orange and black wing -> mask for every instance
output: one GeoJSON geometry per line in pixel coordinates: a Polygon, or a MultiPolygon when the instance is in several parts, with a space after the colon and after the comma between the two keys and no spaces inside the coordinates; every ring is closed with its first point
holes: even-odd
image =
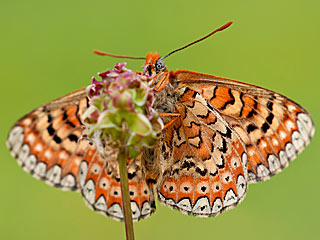
{"type": "Polygon", "coordinates": [[[309,142],[314,132],[314,126],[311,118],[307,111],[291,100],[277,93],[256,86],[218,77],[187,71],[170,72],[170,81],[175,88],[174,93],[176,100],[175,112],[181,116],[163,132],[158,148],[161,170],[160,179],[157,186],[159,198],[162,203],[186,213],[204,217],[216,215],[238,204],[245,196],[247,184],[262,180],[266,180],[286,167],[309,142]]]}
{"type": "Polygon", "coordinates": [[[180,117],[169,127],[163,131],[158,147],[158,154],[161,172],[157,187],[158,195],[160,201],[170,207],[175,208],[184,213],[204,217],[216,216],[225,210],[229,209],[241,202],[245,195],[247,187],[247,155],[245,150],[245,146],[237,133],[228,123],[207,101],[202,95],[191,88],[187,86],[179,86],[174,90],[177,97],[176,110],[180,117]]]}
{"type": "Polygon", "coordinates": [[[248,170],[249,182],[254,182],[268,179],[273,175],[279,172],[284,168],[309,144],[310,140],[314,133],[314,125],[308,112],[298,104],[282,95],[266,89],[252,85],[228,79],[186,71],[178,71],[174,73],[174,78],[178,85],[186,85],[198,92],[205,98],[209,105],[213,107],[228,123],[237,133],[244,142],[248,156],[248,170]]]}
{"type": "MultiPolygon", "coordinates": [[[[7,141],[7,145],[11,152],[12,156],[18,160],[18,164],[26,171],[30,173],[35,177],[43,180],[47,183],[65,190],[80,190],[87,203],[95,210],[118,220],[123,219],[119,172],[119,167],[116,156],[113,150],[104,157],[97,151],[95,145],[81,139],[83,128],[81,121],[81,117],[88,107],[88,101],[85,91],[85,87],[81,89],[46,104],[34,110],[22,118],[11,128],[7,141]]],[[[135,221],[149,216],[155,210],[152,186],[147,185],[144,176],[145,175],[141,167],[141,160],[139,158],[131,160],[128,164],[129,180],[129,186],[133,219],[135,221]]]]}

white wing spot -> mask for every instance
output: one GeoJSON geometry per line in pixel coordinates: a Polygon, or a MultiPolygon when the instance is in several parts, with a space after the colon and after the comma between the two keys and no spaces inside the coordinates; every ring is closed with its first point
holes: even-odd
{"type": "Polygon", "coordinates": [[[260,177],[265,177],[269,175],[270,173],[268,169],[262,164],[261,164],[257,166],[257,176],[260,177]]]}
{"type": "Polygon", "coordinates": [[[296,123],[297,121],[297,126],[300,133],[302,137],[304,142],[307,144],[310,142],[309,136],[307,131],[306,130],[304,126],[301,122],[302,121],[297,120],[296,123]]]}
{"type": "Polygon", "coordinates": [[[214,201],[212,209],[212,213],[217,213],[221,211],[222,207],[222,202],[220,198],[218,196],[214,201]]]}
{"type": "Polygon", "coordinates": [[[243,175],[240,174],[237,179],[237,184],[236,182],[237,188],[237,193],[239,198],[242,198],[244,195],[246,191],[246,188],[247,184],[243,175]]]}
{"type": "Polygon", "coordinates": [[[294,146],[297,151],[297,152],[301,152],[303,150],[304,146],[304,142],[300,134],[298,133],[300,132],[294,131],[291,138],[292,140],[292,142],[294,146]]]}
{"type": "Polygon", "coordinates": [[[272,173],[275,173],[281,169],[281,165],[279,159],[274,155],[269,155],[268,160],[269,168],[272,173]]]}
{"type": "Polygon", "coordinates": [[[75,186],[76,185],[76,181],[74,176],[71,174],[66,175],[62,180],[61,183],[62,188],[63,187],[70,188],[75,186]]]}
{"type": "Polygon", "coordinates": [[[248,176],[249,184],[251,182],[255,182],[256,180],[256,175],[254,173],[250,172],[249,171],[248,176]]]}
{"type": "Polygon", "coordinates": [[[17,138],[15,142],[13,144],[13,148],[12,153],[14,156],[15,158],[18,153],[22,145],[24,139],[24,135],[23,134],[19,134],[21,135],[17,136],[17,138]]]}
{"type": "Polygon", "coordinates": [[[298,118],[304,126],[307,132],[308,132],[310,137],[314,135],[314,133],[315,129],[312,121],[309,115],[308,115],[304,113],[300,113],[299,115],[298,113],[298,118]]]}
{"type": "Polygon", "coordinates": [[[287,120],[285,124],[288,131],[290,131],[290,130],[295,128],[295,124],[290,120],[287,120]]]}
{"type": "Polygon", "coordinates": [[[245,178],[247,178],[247,173],[248,175],[247,170],[247,164],[248,158],[246,153],[244,152],[242,155],[242,162],[243,170],[245,174],[245,178]]]}
{"type": "Polygon", "coordinates": [[[249,153],[248,151],[249,156],[253,156],[255,153],[256,152],[252,149],[250,149],[249,153]]]}
{"type": "Polygon", "coordinates": [[[35,151],[40,152],[42,152],[43,148],[41,144],[39,142],[35,147],[35,151]]]}
{"type": "Polygon", "coordinates": [[[45,177],[46,173],[46,164],[43,162],[39,162],[36,166],[34,170],[35,176],[37,178],[41,178],[45,177]]]}
{"type": "Polygon", "coordinates": [[[23,163],[27,158],[30,152],[30,149],[28,145],[26,144],[24,144],[20,150],[19,153],[18,160],[18,164],[20,165],[24,164],[23,163]]]}
{"type": "Polygon", "coordinates": [[[287,135],[284,131],[280,131],[280,136],[281,140],[285,139],[287,136],[287,135]]]}
{"type": "Polygon", "coordinates": [[[238,199],[233,190],[234,189],[229,189],[226,193],[224,199],[223,206],[226,207],[231,205],[237,202],[238,200],[238,199]]]}
{"type": "Polygon", "coordinates": [[[16,142],[20,135],[23,135],[23,128],[21,126],[17,126],[15,127],[10,131],[7,143],[7,144],[10,149],[13,145],[14,147],[15,142],[16,142]]]}
{"type": "Polygon", "coordinates": [[[95,206],[95,208],[101,211],[102,211],[106,212],[107,210],[107,206],[106,201],[103,195],[101,195],[96,202],[94,206],[95,206]]]}
{"type": "Polygon", "coordinates": [[[132,201],[131,202],[131,208],[132,216],[133,220],[138,220],[141,215],[140,210],[136,202],[132,201]]]}
{"type": "Polygon", "coordinates": [[[261,144],[262,149],[263,148],[267,147],[267,143],[263,140],[261,140],[260,142],[261,144]]]}
{"type": "Polygon", "coordinates": [[[44,156],[48,159],[50,159],[52,156],[52,154],[50,150],[46,150],[48,151],[45,151],[44,156]]]}
{"type": "Polygon", "coordinates": [[[291,113],[292,112],[296,111],[297,108],[293,105],[288,105],[288,109],[291,113]]]}
{"type": "Polygon", "coordinates": [[[149,215],[151,212],[151,208],[149,202],[144,202],[142,207],[141,214],[143,216],[149,215]]]}
{"type": "Polygon", "coordinates": [[[94,204],[95,198],[95,185],[92,179],[89,179],[83,188],[83,194],[85,198],[91,205],[94,204]]]}
{"type": "Polygon", "coordinates": [[[190,198],[185,198],[181,200],[177,203],[177,207],[183,210],[183,211],[190,212],[192,211],[192,208],[191,203],[189,199],[190,198]]]}
{"type": "Polygon", "coordinates": [[[63,160],[67,159],[68,155],[64,152],[60,152],[59,157],[59,158],[63,160]]]}
{"type": "Polygon", "coordinates": [[[49,182],[47,183],[52,184],[56,184],[60,183],[61,178],[61,174],[62,170],[60,166],[56,165],[52,167],[47,173],[46,177],[49,182]]]}
{"type": "Polygon", "coordinates": [[[32,144],[34,142],[35,138],[34,134],[32,133],[30,133],[27,137],[27,141],[31,143],[32,144]]]}
{"type": "Polygon", "coordinates": [[[26,171],[30,172],[31,171],[35,168],[37,160],[38,159],[34,156],[36,155],[31,155],[25,160],[23,169],[26,171]]]}
{"type": "Polygon", "coordinates": [[[33,121],[29,118],[25,118],[27,119],[24,119],[21,123],[26,126],[29,126],[32,122],[33,121]]]}
{"type": "Polygon", "coordinates": [[[84,185],[87,174],[88,168],[88,164],[84,161],[82,161],[79,168],[79,182],[81,187],[85,186],[84,185]]]}
{"type": "Polygon", "coordinates": [[[203,215],[207,215],[211,213],[210,205],[207,197],[201,197],[199,198],[198,198],[192,210],[192,213],[203,215]]]}
{"type": "Polygon", "coordinates": [[[272,141],[274,146],[278,146],[279,144],[278,140],[274,138],[273,139],[272,141]]]}
{"type": "Polygon", "coordinates": [[[287,155],[290,161],[294,159],[296,156],[295,148],[294,147],[291,143],[287,143],[285,149],[287,155]]]}
{"type": "Polygon", "coordinates": [[[79,165],[80,164],[81,158],[76,158],[74,161],[75,166],[76,165],[79,165]]]}
{"type": "Polygon", "coordinates": [[[167,205],[171,206],[175,206],[176,204],[173,199],[166,199],[165,201],[167,205]]]}
{"type": "Polygon", "coordinates": [[[111,216],[118,218],[118,219],[122,219],[123,217],[123,215],[121,207],[118,203],[114,203],[107,211],[107,213],[111,216]]]}
{"type": "Polygon", "coordinates": [[[279,156],[281,165],[285,167],[287,167],[289,163],[288,160],[287,155],[284,151],[280,151],[279,156]]]}

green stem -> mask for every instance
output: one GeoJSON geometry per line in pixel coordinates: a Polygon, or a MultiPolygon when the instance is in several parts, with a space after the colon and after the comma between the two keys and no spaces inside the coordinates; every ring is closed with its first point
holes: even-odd
{"type": "Polygon", "coordinates": [[[122,198],[123,212],[125,225],[126,237],[127,240],[134,240],[134,234],[133,223],[132,219],[131,206],[129,194],[128,178],[127,169],[127,164],[126,162],[128,154],[125,148],[121,147],[120,149],[118,158],[120,171],[120,178],[121,190],[122,198]]]}

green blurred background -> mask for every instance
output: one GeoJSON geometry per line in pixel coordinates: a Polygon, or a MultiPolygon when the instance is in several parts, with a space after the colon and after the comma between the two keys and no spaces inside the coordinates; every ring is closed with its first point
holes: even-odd
{"type": "MultiPolygon", "coordinates": [[[[124,228],[123,224],[93,212],[86,207],[81,196],[74,192],[63,192],[35,179],[21,169],[10,155],[4,143],[9,129],[17,119],[37,106],[89,84],[91,76],[113,66],[118,60],[92,54],[92,49],[98,49],[124,55],[143,56],[149,51],[157,51],[163,55],[206,34],[230,20],[235,22],[229,29],[165,60],[169,69],[185,69],[232,78],[262,86],[281,93],[295,100],[309,110],[317,128],[320,120],[319,92],[320,58],[320,19],[319,14],[320,2],[316,0],[291,0],[195,1],[186,0],[182,1],[165,0],[159,1],[104,1],[98,0],[80,1],[0,0],[0,48],[1,112],[0,125],[1,129],[0,162],[0,239],[124,239],[124,228]]],[[[157,211],[151,218],[135,223],[136,239],[314,239],[319,239],[320,193],[319,181],[320,169],[319,153],[316,149],[320,142],[318,131],[310,145],[284,172],[273,177],[270,181],[250,185],[245,201],[234,209],[215,218],[203,219],[184,215],[157,204],[157,211]]],[[[127,64],[131,69],[141,70],[142,61],[132,60],[127,64]]]]}

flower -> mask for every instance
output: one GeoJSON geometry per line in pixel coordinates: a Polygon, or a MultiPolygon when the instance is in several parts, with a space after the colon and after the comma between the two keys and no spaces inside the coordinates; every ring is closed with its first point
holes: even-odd
{"type": "Polygon", "coordinates": [[[153,147],[163,127],[163,124],[158,114],[152,107],[154,96],[153,90],[149,87],[150,78],[125,68],[126,62],[116,64],[114,68],[98,74],[102,79],[99,81],[93,77],[91,83],[86,90],[90,105],[82,117],[82,121],[85,126],[83,133],[83,137],[90,139],[95,142],[99,152],[104,154],[106,146],[123,147],[127,150],[130,158],[136,157],[143,149],[153,147]]]}

